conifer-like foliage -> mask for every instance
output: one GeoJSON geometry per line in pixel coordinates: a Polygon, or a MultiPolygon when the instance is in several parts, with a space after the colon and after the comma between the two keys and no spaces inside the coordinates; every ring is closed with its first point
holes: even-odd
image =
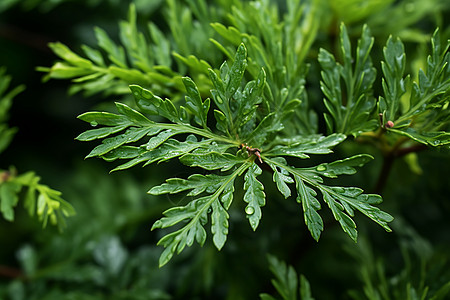
{"type": "Polygon", "coordinates": [[[441,0],[249,0],[171,0],[133,1],[10,0],[0,4],[0,57],[14,74],[37,67],[35,82],[14,78],[28,86],[9,89],[10,78],[0,68],[0,238],[0,299],[29,300],[118,299],[277,299],[447,299],[450,289],[448,242],[448,171],[450,131],[449,101],[450,85],[449,23],[450,2],[441,0]],[[37,225],[35,221],[22,215],[35,215],[44,226],[48,223],[67,228],[61,235],[37,225]],[[55,182],[62,193],[42,184],[38,174],[43,176],[42,182],[55,182]],[[22,56],[23,47],[30,50],[33,67],[22,56]],[[69,96],[64,98],[64,86],[55,79],[68,81],[69,96]],[[15,95],[17,101],[8,117],[8,111],[15,95]],[[49,51],[56,62],[48,65],[49,51]],[[41,46],[46,38],[49,49],[41,46]]]}
{"type": "MultiPolygon", "coordinates": [[[[65,225],[65,217],[73,215],[74,211],[73,207],[67,202],[61,198],[61,192],[60,192],[40,183],[40,177],[31,171],[23,174],[17,174],[17,170],[12,166],[7,170],[0,169],[0,211],[4,219],[10,221],[14,221],[15,217],[14,210],[18,203],[22,190],[27,190],[23,199],[23,204],[30,216],[36,215],[45,228],[49,220],[53,225],[57,225],[61,231],[65,225]]],[[[8,118],[8,112],[12,104],[13,98],[24,89],[23,85],[17,87],[8,91],[9,85],[12,78],[6,74],[6,69],[1,67],[0,72],[0,153],[6,149],[11,142],[13,137],[17,130],[16,128],[9,128],[6,122],[8,118]]]]}
{"type": "Polygon", "coordinates": [[[83,141],[105,138],[101,144],[94,148],[86,157],[101,157],[109,161],[118,159],[127,161],[112,170],[123,170],[141,163],[147,165],[176,158],[189,167],[198,167],[212,172],[208,174],[194,174],[186,178],[171,178],[161,185],[152,188],[148,193],[156,195],[177,193],[187,191],[189,196],[195,196],[193,200],[185,206],[172,208],[164,212],[164,217],[154,223],[153,228],[166,228],[182,223],[180,228],[165,236],[158,242],[167,249],[161,254],[160,265],[166,264],[173,255],[196,242],[203,246],[207,235],[205,225],[210,221],[214,244],[220,250],[226,242],[229,224],[228,210],[234,199],[235,184],[239,177],[243,177],[245,194],[242,200],[246,202],[245,213],[253,230],[257,229],[262,217],[262,208],[266,202],[263,183],[257,178],[265,168],[273,174],[273,180],[282,196],[287,199],[292,193],[290,185],[295,184],[295,199],[302,206],[305,222],[314,240],[319,240],[323,227],[323,221],[318,212],[321,208],[321,202],[327,205],[342,228],[353,240],[357,239],[356,223],[351,219],[358,210],[390,232],[388,224],[393,218],[373,205],[381,203],[381,197],[374,194],[364,194],[360,188],[333,186],[324,183],[324,178],[333,178],[345,174],[354,174],[356,169],[372,159],[370,155],[360,155],[316,166],[296,167],[287,162],[287,158],[308,159],[310,155],[332,153],[331,148],[345,140],[346,136],[342,134],[298,136],[279,138],[285,126],[289,126],[289,119],[282,123],[276,112],[263,105],[263,91],[267,86],[263,67],[256,79],[242,84],[247,64],[247,52],[243,43],[238,48],[232,63],[224,62],[218,71],[209,70],[213,87],[211,91],[212,99],[202,99],[195,83],[188,77],[182,78],[187,94],[184,106],[167,99],[163,99],[136,85],[130,87],[136,101],[138,111],[119,103],[115,104],[119,113],[93,112],[83,114],[79,118],[95,126],[100,125],[105,126],[86,131],[76,138],[83,141]],[[169,121],[164,123],[150,120],[149,115],[158,115],[169,121]],[[213,121],[208,121],[208,115],[213,115],[213,121]],[[209,113],[212,105],[213,114],[209,113]]]}

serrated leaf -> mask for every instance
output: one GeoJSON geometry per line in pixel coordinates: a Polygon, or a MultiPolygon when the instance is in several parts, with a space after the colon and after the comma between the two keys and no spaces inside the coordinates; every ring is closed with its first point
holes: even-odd
{"type": "Polygon", "coordinates": [[[186,97],[186,106],[189,111],[195,116],[194,121],[195,119],[196,123],[206,129],[207,127],[207,115],[209,110],[210,102],[208,98],[203,102],[197,87],[193,81],[188,77],[183,77],[182,79],[188,95],[186,97]]]}
{"type": "Polygon", "coordinates": [[[304,275],[302,273],[300,276],[300,299],[303,300],[314,300],[314,298],[312,296],[310,285],[308,281],[304,275]]]}
{"type": "Polygon", "coordinates": [[[381,65],[384,77],[382,83],[384,93],[384,97],[380,98],[379,111],[381,113],[385,113],[385,118],[388,120],[395,120],[400,106],[401,97],[404,95],[409,84],[409,76],[404,77],[404,73],[406,64],[406,57],[403,44],[399,39],[394,40],[391,36],[388,40],[383,52],[385,60],[381,65]]]}
{"type": "MultiPolygon", "coordinates": [[[[276,184],[278,189],[282,195],[286,198],[287,198],[291,195],[291,191],[287,183],[293,183],[294,181],[291,177],[279,171],[276,165],[271,163],[272,162],[268,162],[269,166],[271,167],[274,172],[273,173],[273,180],[276,184]]],[[[284,171],[284,168],[280,170],[284,171]]]]}
{"type": "Polygon", "coordinates": [[[213,235],[213,240],[214,244],[218,250],[221,250],[225,243],[227,238],[228,230],[228,220],[229,216],[218,199],[211,204],[212,209],[211,220],[211,232],[213,235]]]}
{"type": "Polygon", "coordinates": [[[356,60],[354,64],[351,49],[350,40],[345,26],[341,23],[340,34],[340,48],[343,61],[342,65],[337,63],[333,55],[325,50],[321,49],[320,50],[318,59],[323,71],[321,73],[322,77],[321,88],[325,96],[324,103],[328,111],[325,115],[328,132],[337,132],[356,136],[364,132],[376,129],[376,123],[372,122],[372,112],[375,107],[375,101],[372,95],[372,86],[375,80],[376,74],[376,70],[373,66],[369,54],[374,42],[367,26],[363,27],[361,38],[358,41],[358,45],[356,51],[356,60]],[[340,84],[342,80],[344,84],[340,84]]]}
{"type": "Polygon", "coordinates": [[[14,221],[14,208],[17,204],[19,199],[17,195],[21,188],[21,186],[15,182],[4,182],[0,184],[0,210],[4,218],[9,221],[14,221]]]}
{"type": "Polygon", "coordinates": [[[172,257],[175,252],[180,253],[186,245],[190,246],[195,238],[201,246],[205,242],[206,234],[203,227],[207,221],[208,210],[213,206],[212,210],[215,211],[213,218],[212,232],[214,230],[214,243],[218,249],[222,248],[226,240],[226,235],[228,232],[228,215],[219,200],[222,193],[228,193],[230,190],[229,186],[234,180],[238,176],[248,168],[248,164],[243,164],[231,174],[223,177],[225,179],[218,189],[211,195],[195,199],[183,207],[175,207],[165,211],[164,217],[154,223],[152,230],[156,228],[166,228],[184,221],[188,221],[186,225],[174,232],[168,234],[161,238],[157,245],[162,245],[166,248],[160,258],[160,266],[166,264],[172,257]]]}
{"type": "Polygon", "coordinates": [[[130,90],[131,90],[137,104],[141,111],[149,114],[162,116],[175,123],[183,123],[183,121],[180,117],[178,111],[174,105],[171,100],[167,99],[163,100],[161,97],[155,96],[152,92],[137,85],[130,85],[130,90]]]}
{"type": "Polygon", "coordinates": [[[297,176],[295,176],[296,185],[298,194],[297,201],[302,204],[304,215],[305,224],[306,224],[313,238],[318,241],[323,230],[323,221],[321,216],[316,212],[321,209],[320,204],[316,198],[317,194],[314,190],[306,186],[301,178],[297,176]]]}
{"type": "Polygon", "coordinates": [[[346,139],[346,136],[342,134],[333,134],[328,136],[324,137],[315,138],[311,140],[306,139],[304,143],[299,142],[299,143],[292,146],[276,146],[272,149],[265,153],[265,155],[270,156],[279,156],[283,155],[288,156],[294,156],[300,158],[306,158],[310,157],[306,154],[325,154],[332,153],[331,148],[337,145],[346,139]]]}
{"type": "Polygon", "coordinates": [[[252,132],[246,137],[246,141],[251,145],[260,145],[264,143],[268,137],[269,134],[280,131],[285,127],[281,122],[278,122],[276,114],[272,113],[265,116],[264,118],[252,132]]]}
{"type": "Polygon", "coordinates": [[[247,57],[247,51],[244,44],[240,44],[236,52],[233,63],[225,78],[222,75],[222,80],[226,79],[224,82],[226,86],[225,89],[225,95],[228,99],[235,93],[241,84],[241,83],[247,64],[246,55],[247,57]]]}
{"type": "Polygon", "coordinates": [[[261,209],[265,204],[265,198],[264,187],[262,183],[256,179],[257,176],[261,175],[262,171],[256,164],[251,164],[253,165],[249,168],[244,177],[244,188],[245,192],[243,200],[248,204],[245,209],[246,214],[248,219],[251,226],[254,231],[256,230],[259,224],[260,220],[262,216],[261,209]]]}
{"type": "Polygon", "coordinates": [[[285,262],[279,260],[274,256],[268,254],[269,267],[275,278],[271,280],[273,285],[284,300],[296,300],[298,295],[298,278],[297,274],[295,270],[292,266],[287,266],[285,262]]]}
{"type": "Polygon", "coordinates": [[[126,163],[120,165],[112,170],[113,171],[123,170],[131,167],[143,162],[145,162],[144,167],[155,162],[166,161],[176,157],[181,156],[207,144],[208,144],[212,141],[207,140],[200,142],[195,141],[197,140],[189,140],[188,137],[184,143],[174,139],[170,139],[160,146],[154,149],[150,150],[146,150],[142,151],[139,155],[126,163]]]}
{"type": "Polygon", "coordinates": [[[101,156],[104,160],[109,161],[113,161],[117,159],[131,159],[136,157],[140,155],[146,151],[142,147],[128,146],[121,146],[117,148],[116,148],[101,156]]]}
{"type": "Polygon", "coordinates": [[[88,112],[78,116],[79,119],[83,121],[87,122],[94,126],[100,125],[109,126],[128,125],[128,126],[132,125],[132,124],[129,119],[124,116],[106,112],[88,112]]]}
{"type": "Polygon", "coordinates": [[[127,143],[132,143],[138,141],[146,135],[152,132],[153,128],[141,128],[131,127],[124,133],[120,135],[103,140],[101,144],[94,148],[86,157],[86,158],[98,156],[102,155],[127,143]]]}
{"type": "Polygon", "coordinates": [[[442,146],[445,145],[450,144],[450,132],[441,131],[437,132],[425,132],[421,133],[412,128],[407,128],[403,130],[394,129],[390,129],[391,132],[394,132],[404,136],[406,136],[419,143],[434,147],[442,146]]]}
{"type": "Polygon", "coordinates": [[[342,160],[337,160],[331,163],[324,163],[319,165],[314,169],[322,175],[331,178],[337,178],[338,175],[344,175],[342,174],[350,175],[356,173],[356,169],[353,167],[360,167],[373,159],[372,155],[365,154],[356,155],[342,160]]]}
{"type": "Polygon", "coordinates": [[[340,224],[343,231],[347,233],[356,243],[357,240],[357,234],[356,225],[352,219],[342,210],[344,210],[343,206],[334,199],[328,192],[321,190],[322,192],[324,201],[326,202],[332,212],[334,217],[340,224]]]}
{"type": "Polygon", "coordinates": [[[116,102],[115,104],[117,108],[118,112],[119,112],[126,117],[131,122],[135,125],[142,126],[150,126],[154,124],[154,122],[150,120],[140,113],[124,104],[116,102]]]}
{"type": "Polygon", "coordinates": [[[246,160],[227,153],[222,153],[212,152],[204,154],[199,154],[193,153],[187,154],[181,157],[180,160],[185,165],[193,167],[200,167],[204,169],[210,170],[214,170],[221,169],[221,171],[225,171],[230,169],[237,164],[242,163],[246,160]]]}
{"type": "MultiPolygon", "coordinates": [[[[324,200],[326,194],[328,200],[333,199],[339,202],[344,207],[348,205],[350,208],[355,209],[359,211],[383,227],[386,231],[390,232],[391,230],[387,224],[393,220],[393,217],[390,215],[382,211],[378,208],[371,204],[379,204],[382,200],[381,196],[373,194],[363,194],[361,189],[357,188],[352,188],[332,187],[334,188],[323,190],[325,189],[320,189],[324,194],[324,200]]],[[[347,225],[352,223],[346,219],[344,220],[347,225]]],[[[354,235],[356,240],[356,232],[354,235]]],[[[352,230],[349,228],[350,232],[352,230]]],[[[351,214],[351,211],[348,212],[351,214]]],[[[341,222],[341,226],[343,225],[341,222]]]]}
{"type": "Polygon", "coordinates": [[[188,179],[174,178],[167,179],[165,183],[158,186],[153,187],[148,193],[155,195],[159,195],[168,193],[173,194],[181,192],[187,190],[191,190],[188,194],[188,196],[196,196],[204,192],[211,193],[215,192],[220,184],[222,184],[227,177],[225,176],[220,176],[213,174],[203,175],[199,174],[195,174],[188,177],[188,179]]]}
{"type": "Polygon", "coordinates": [[[103,138],[121,131],[127,128],[130,125],[126,124],[128,125],[121,125],[110,127],[104,127],[88,130],[82,133],[78,136],[76,138],[77,140],[82,141],[89,141],[97,139],[103,138]]]}
{"type": "Polygon", "coordinates": [[[68,47],[61,43],[57,42],[58,43],[49,43],[49,45],[48,45],[56,55],[65,60],[76,66],[80,66],[79,67],[88,69],[92,67],[92,63],[88,60],[83,58],[76,54],[68,48],[68,47]]]}

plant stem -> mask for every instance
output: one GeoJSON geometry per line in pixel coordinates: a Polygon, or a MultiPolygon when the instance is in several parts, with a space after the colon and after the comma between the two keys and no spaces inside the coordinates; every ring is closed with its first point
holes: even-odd
{"type": "Polygon", "coordinates": [[[20,269],[10,267],[2,265],[0,265],[0,277],[6,277],[14,279],[16,278],[20,278],[24,275],[20,269]]]}
{"type": "Polygon", "coordinates": [[[423,144],[416,144],[411,146],[402,148],[395,147],[389,152],[384,155],[384,159],[383,163],[374,191],[375,193],[380,194],[383,190],[387,182],[387,180],[391,171],[393,163],[394,163],[395,159],[406,155],[410,153],[418,152],[427,149],[427,146],[423,144]]]}

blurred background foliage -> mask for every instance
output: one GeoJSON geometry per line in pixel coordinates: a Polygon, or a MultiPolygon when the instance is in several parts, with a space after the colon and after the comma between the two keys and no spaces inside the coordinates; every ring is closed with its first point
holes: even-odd
{"type": "MultiPolygon", "coordinates": [[[[101,161],[83,159],[91,146],[73,140],[86,126],[75,117],[88,110],[109,107],[113,101],[128,99],[123,93],[68,94],[69,82],[56,80],[42,82],[43,73],[35,71],[37,66],[51,66],[56,58],[47,43],[60,41],[79,54],[82,44],[96,46],[94,27],[102,28],[114,41],[119,42],[119,21],[128,18],[129,4],[135,2],[138,28],[146,33],[149,20],[164,33],[169,32],[170,22],[191,12],[196,3],[207,3],[212,7],[228,7],[241,1],[201,1],[33,0],[0,2],[0,63],[11,77],[11,88],[24,84],[27,88],[15,97],[9,110],[8,127],[18,129],[11,143],[0,155],[0,168],[5,170],[13,166],[21,173],[35,171],[44,183],[62,192],[64,199],[73,205],[76,215],[67,219],[67,227],[62,234],[52,227],[43,229],[39,221],[30,217],[20,203],[13,223],[0,218],[0,299],[256,299],[260,293],[277,294],[272,284],[267,252],[284,261],[308,279],[314,299],[448,299],[450,275],[450,221],[449,151],[445,149],[426,150],[395,161],[382,192],[384,202],[381,207],[394,216],[393,233],[386,233],[363,217],[356,216],[361,240],[356,245],[331,221],[333,217],[324,210],[325,230],[318,244],[311,238],[294,201],[286,201],[266,188],[268,202],[263,219],[256,233],[251,231],[245,218],[230,213],[231,233],[225,248],[219,253],[208,240],[203,248],[190,247],[163,268],[158,269],[158,259],[162,249],[154,246],[164,232],[150,232],[151,226],[164,209],[190,200],[177,197],[156,197],[145,194],[149,188],[167,178],[189,174],[180,164],[172,163],[108,175],[110,167],[101,161]],[[170,5],[179,9],[180,15],[170,13],[170,5]]],[[[402,37],[410,63],[406,66],[409,72],[425,65],[427,45],[435,28],[440,27],[443,41],[450,38],[450,2],[445,0],[350,0],[328,1],[322,0],[322,16],[315,40],[305,58],[310,65],[307,82],[310,105],[322,114],[318,49],[322,47],[337,53],[339,24],[345,22],[352,40],[358,38],[363,24],[368,24],[375,39],[372,59],[379,75],[383,47],[389,35],[402,37]]],[[[348,141],[336,148],[336,159],[358,153],[370,153],[376,159],[350,179],[352,184],[371,192],[381,169],[382,155],[375,149],[348,141]]],[[[185,49],[174,49],[183,55],[194,54],[216,64],[226,58],[207,39],[220,37],[211,29],[195,28],[204,34],[190,37],[185,49]]],[[[213,8],[207,22],[222,22],[227,26],[227,14],[213,8]]],[[[169,66],[192,76],[201,76],[195,69],[181,69],[172,55],[169,66]]],[[[274,1],[282,11],[287,8],[284,0],[274,1]]],[[[325,123],[319,120],[319,131],[325,132],[325,123]]],[[[374,86],[381,89],[381,82],[377,81],[374,86]]],[[[350,183],[344,177],[342,184],[350,183]]]]}

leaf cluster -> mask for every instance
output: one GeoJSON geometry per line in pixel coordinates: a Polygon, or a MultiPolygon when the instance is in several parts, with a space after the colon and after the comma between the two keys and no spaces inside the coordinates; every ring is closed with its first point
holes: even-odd
{"type": "Polygon", "coordinates": [[[423,299],[430,299],[435,300],[446,299],[450,293],[450,275],[448,271],[448,260],[443,259],[439,249],[435,249],[428,240],[421,236],[408,224],[405,221],[397,220],[394,228],[399,237],[398,241],[402,259],[403,268],[394,273],[390,272],[389,263],[385,262],[390,258],[376,256],[371,244],[365,239],[361,239],[358,245],[347,246],[346,250],[356,262],[363,287],[359,290],[352,290],[348,292],[349,296],[353,299],[366,299],[370,300],[393,299],[406,299],[410,300],[423,299]]]}
{"type": "Polygon", "coordinates": [[[14,128],[10,128],[7,123],[8,119],[8,113],[11,106],[13,98],[22,91],[23,91],[25,86],[21,85],[9,90],[9,86],[12,79],[11,76],[6,75],[6,68],[1,66],[0,71],[0,153],[4,151],[8,146],[12,140],[14,135],[18,129],[14,128]]]}
{"type": "MultiPolygon", "coordinates": [[[[155,23],[148,21],[146,31],[139,29],[135,4],[130,5],[128,16],[128,20],[119,22],[119,35],[120,43],[116,43],[105,30],[96,27],[94,31],[98,46],[94,48],[87,45],[81,46],[83,54],[77,54],[65,45],[59,42],[49,44],[50,48],[61,60],[49,68],[39,66],[38,70],[48,73],[44,79],[72,79],[73,83],[69,91],[72,94],[83,91],[87,97],[99,93],[107,95],[120,95],[128,93],[128,85],[137,84],[163,95],[175,95],[184,89],[181,78],[185,75],[189,68],[192,77],[197,78],[197,74],[206,74],[210,65],[207,61],[215,62],[217,58],[217,52],[211,51],[211,47],[203,47],[208,44],[208,37],[213,29],[209,27],[209,18],[221,19],[217,12],[207,6],[205,1],[201,0],[184,5],[174,0],[169,0],[164,13],[170,32],[164,34],[155,23]],[[204,58],[199,60],[194,55],[204,58]]],[[[202,76],[198,80],[202,89],[202,76]]]]}
{"type": "Polygon", "coordinates": [[[418,72],[417,81],[412,81],[410,75],[405,75],[406,63],[406,56],[403,44],[400,39],[389,38],[383,50],[384,60],[380,63],[383,75],[382,82],[383,94],[379,96],[377,101],[372,89],[376,78],[376,71],[371,61],[370,52],[374,41],[370,34],[368,27],[364,27],[356,49],[356,59],[352,57],[350,40],[346,28],[342,23],[340,38],[340,55],[343,59],[343,64],[338,63],[334,56],[324,49],[320,49],[319,58],[322,69],[322,77],[321,88],[325,96],[324,103],[328,111],[324,116],[327,126],[328,132],[338,132],[355,136],[371,136],[382,143],[388,143],[384,139],[391,139],[382,136],[387,131],[407,137],[407,139],[394,139],[397,147],[409,140],[433,147],[448,145],[450,136],[449,129],[449,98],[448,94],[450,89],[449,52],[450,40],[442,46],[439,33],[437,29],[431,39],[431,52],[426,61],[426,69],[418,72]]]}
{"type": "Polygon", "coordinates": [[[384,96],[380,96],[378,110],[385,120],[393,122],[394,126],[387,128],[390,132],[402,135],[422,144],[434,147],[450,144],[450,133],[448,132],[450,123],[449,103],[450,79],[450,55],[448,51],[450,46],[450,40],[441,45],[439,31],[436,30],[431,39],[431,54],[427,57],[425,70],[420,70],[417,77],[417,81],[412,82],[409,75],[405,75],[405,66],[406,56],[403,43],[398,39],[390,38],[384,50],[385,61],[382,62],[383,78],[383,88],[384,96]]]}
{"type": "MultiPolygon", "coordinates": [[[[14,221],[14,209],[17,205],[21,191],[26,188],[27,190],[24,197],[23,203],[30,216],[37,215],[38,219],[42,222],[44,227],[47,225],[49,218],[52,224],[57,225],[61,230],[65,225],[64,217],[75,214],[72,206],[61,198],[61,193],[46,186],[39,183],[40,177],[36,176],[34,172],[28,172],[23,174],[17,175],[17,171],[12,167],[8,170],[4,170],[0,169],[0,211],[4,219],[10,221],[14,221]]],[[[5,75],[6,69],[1,67],[0,72],[0,153],[7,148],[17,130],[16,128],[9,128],[6,122],[8,118],[8,112],[12,104],[13,98],[24,89],[23,85],[17,87],[8,91],[9,85],[11,80],[10,76],[5,75]]]]}
{"type": "Polygon", "coordinates": [[[82,141],[104,139],[102,143],[92,150],[86,157],[101,157],[109,161],[119,159],[127,161],[113,170],[122,170],[141,163],[145,166],[155,162],[163,162],[177,157],[185,165],[215,172],[206,175],[194,174],[185,179],[177,178],[168,179],[166,183],[152,188],[149,193],[156,195],[189,191],[188,195],[195,198],[185,206],[177,206],[164,212],[164,217],[154,223],[153,228],[166,228],[178,225],[178,229],[164,236],[158,243],[166,248],[160,259],[160,265],[164,265],[177,253],[196,242],[203,246],[206,240],[207,233],[204,227],[210,218],[214,245],[220,250],[226,242],[229,225],[229,209],[233,201],[236,179],[244,174],[244,191],[245,213],[253,230],[258,227],[262,215],[261,208],[266,202],[263,184],[257,178],[262,172],[262,168],[268,168],[279,191],[286,199],[291,195],[290,184],[295,183],[298,203],[302,205],[305,222],[314,239],[318,240],[323,229],[323,221],[317,211],[322,208],[317,197],[319,191],[323,201],[327,204],[345,232],[356,241],[357,235],[356,226],[352,219],[357,209],[389,231],[388,223],[393,218],[372,205],[381,203],[381,196],[364,193],[360,188],[327,186],[323,181],[324,177],[333,178],[345,174],[355,174],[356,168],[373,159],[368,155],[357,155],[346,159],[307,168],[296,168],[287,163],[286,157],[308,159],[310,154],[329,154],[332,148],[344,140],[345,136],[341,134],[333,134],[326,137],[318,135],[293,137],[274,141],[273,136],[284,128],[284,124],[271,113],[264,115],[258,108],[262,102],[263,90],[266,86],[264,69],[261,70],[256,80],[242,84],[242,78],[247,65],[247,48],[241,43],[236,53],[232,64],[223,63],[218,73],[211,69],[209,73],[214,88],[211,92],[212,99],[203,100],[194,82],[187,77],[183,79],[187,94],[185,106],[179,106],[169,99],[163,99],[138,86],[130,86],[139,111],[119,103],[115,104],[119,113],[91,112],[83,114],[78,118],[95,126],[100,125],[104,127],[88,130],[76,138],[82,141]],[[215,129],[208,127],[209,108],[214,104],[215,129]],[[169,123],[154,122],[145,115],[156,115],[164,117],[169,123]]]}
{"type": "Polygon", "coordinates": [[[14,221],[14,209],[17,205],[19,201],[19,196],[24,190],[23,204],[29,215],[32,216],[36,215],[45,228],[49,220],[52,225],[57,225],[61,231],[65,226],[65,218],[75,214],[73,207],[67,202],[61,198],[61,192],[60,192],[40,183],[40,177],[36,176],[34,172],[28,172],[17,176],[15,168],[8,171],[0,170],[0,210],[4,218],[9,221],[14,221]]]}
{"type": "MultiPolygon", "coordinates": [[[[298,276],[295,270],[292,266],[287,266],[285,262],[281,261],[274,256],[268,254],[269,267],[275,278],[271,281],[273,285],[283,300],[294,300],[298,299],[303,300],[314,300],[314,298],[312,297],[310,285],[308,281],[304,275],[298,276]]],[[[274,300],[277,298],[265,293],[260,295],[261,300],[274,300]]]]}

